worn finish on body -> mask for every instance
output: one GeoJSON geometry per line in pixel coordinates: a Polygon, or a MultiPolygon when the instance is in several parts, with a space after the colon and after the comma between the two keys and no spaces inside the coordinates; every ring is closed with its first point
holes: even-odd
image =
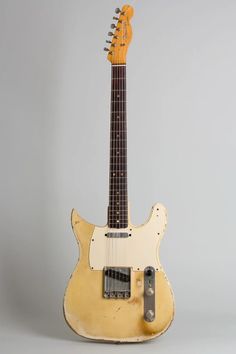
{"type": "MultiPolygon", "coordinates": [[[[154,321],[149,323],[144,320],[144,293],[144,275],[143,271],[131,271],[131,297],[128,299],[105,299],[103,296],[103,271],[99,270],[91,270],[89,263],[89,253],[91,241],[96,227],[82,219],[74,209],[72,212],[72,225],[75,235],[80,247],[80,259],[70,279],[64,298],[64,313],[66,320],[71,328],[79,335],[92,339],[109,341],[130,342],[144,341],[155,337],[161,334],[168,328],[172,321],[174,313],[174,306],[172,290],[164,272],[161,266],[155,275],[156,279],[156,317],[154,321]]],[[[131,251],[140,254],[146,249],[137,249],[131,251]]],[[[155,211],[154,207],[149,221],[150,222],[155,211]]],[[[146,228],[144,223],[139,229],[146,228]]],[[[144,233],[143,238],[149,237],[144,233]]],[[[131,224],[130,227],[135,228],[131,224]]]]}

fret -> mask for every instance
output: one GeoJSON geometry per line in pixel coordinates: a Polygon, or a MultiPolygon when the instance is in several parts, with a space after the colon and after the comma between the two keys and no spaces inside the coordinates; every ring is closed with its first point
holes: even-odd
{"type": "Polygon", "coordinates": [[[115,150],[113,151],[120,150],[125,150],[126,152],[127,148],[127,147],[120,146],[118,147],[112,147],[111,149],[112,151],[115,150]]]}
{"type": "Polygon", "coordinates": [[[114,160],[114,159],[117,160],[118,164],[119,163],[121,159],[126,158],[126,154],[121,154],[116,152],[118,151],[115,151],[114,151],[112,156],[111,154],[111,159],[114,160]]]}
{"type": "Polygon", "coordinates": [[[126,130],[122,129],[119,129],[119,126],[115,127],[118,128],[111,131],[113,132],[118,133],[126,133],[126,130]]]}
{"type": "Polygon", "coordinates": [[[127,222],[117,223],[117,224],[113,221],[112,221],[109,226],[111,227],[109,228],[116,229],[124,229],[128,227],[128,220],[127,222]]]}
{"type": "MultiPolygon", "coordinates": [[[[119,220],[119,224],[125,223],[128,218],[124,215],[119,215],[118,213],[118,215],[114,213],[113,215],[110,215],[110,219],[111,217],[110,221],[115,223],[118,219],[119,220]]],[[[128,210],[127,208],[126,212],[126,214],[128,210]]]]}
{"type": "Polygon", "coordinates": [[[119,190],[117,188],[112,190],[110,190],[109,194],[113,196],[116,196],[116,200],[114,197],[114,203],[118,204],[116,203],[119,202],[119,198],[121,201],[122,199],[125,200],[127,199],[126,194],[127,189],[123,189],[119,190]],[[120,193],[118,196],[116,192],[119,191],[120,193]]]}
{"type": "Polygon", "coordinates": [[[121,222],[125,222],[123,221],[127,220],[127,218],[126,214],[128,210],[129,209],[126,209],[124,214],[116,213],[118,212],[113,210],[113,216],[112,214],[112,210],[110,213],[110,221],[113,221],[118,219],[121,222]]]}
{"type": "MultiPolygon", "coordinates": [[[[113,166],[116,166],[116,164],[119,168],[122,164],[125,165],[125,163],[119,162],[120,163],[116,162],[118,163],[113,162],[109,163],[113,166]]],[[[125,166],[124,165],[124,167],[125,167],[125,166]]]]}
{"type": "Polygon", "coordinates": [[[124,111],[113,111],[110,113],[127,113],[124,111]]]}
{"type": "Polygon", "coordinates": [[[111,222],[119,224],[123,223],[124,224],[126,222],[127,218],[120,218],[118,214],[117,217],[115,215],[114,218],[110,219],[110,223],[111,222]]]}
{"type": "Polygon", "coordinates": [[[118,79],[124,80],[126,78],[124,77],[118,76],[120,77],[112,77],[112,80],[120,80],[118,79]]]}
{"type": "MultiPolygon", "coordinates": [[[[115,110],[111,109],[110,113],[113,114],[117,114],[118,112],[118,117],[119,115],[120,119],[124,119],[125,121],[126,117],[126,113],[122,110],[116,110],[118,109],[115,110]]],[[[113,118],[113,115],[112,116],[113,118]]]]}
{"type": "Polygon", "coordinates": [[[118,178],[118,182],[114,181],[114,178],[113,177],[110,178],[110,182],[113,186],[116,185],[121,186],[125,186],[123,185],[127,186],[126,180],[126,176],[122,177],[121,177],[122,179],[123,177],[124,181],[121,180],[120,182],[120,177],[115,177],[117,180],[118,178]]]}

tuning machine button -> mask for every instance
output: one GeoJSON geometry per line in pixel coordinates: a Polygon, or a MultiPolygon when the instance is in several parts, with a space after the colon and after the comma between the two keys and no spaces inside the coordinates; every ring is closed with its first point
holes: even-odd
{"type": "Polygon", "coordinates": [[[108,32],[108,36],[113,36],[113,32],[108,32]]]}
{"type": "Polygon", "coordinates": [[[110,28],[111,26],[111,29],[115,29],[116,27],[116,25],[115,24],[111,24],[110,28]]]}
{"type": "Polygon", "coordinates": [[[112,42],[113,41],[106,40],[106,44],[107,43],[111,44],[112,42]]]}
{"type": "Polygon", "coordinates": [[[118,21],[120,19],[118,17],[114,16],[113,19],[114,20],[118,21]]]}
{"type": "Polygon", "coordinates": [[[105,47],[104,46],[104,51],[109,52],[109,49],[105,47]]]}
{"type": "Polygon", "coordinates": [[[115,11],[116,14],[118,14],[122,11],[118,8],[116,8],[115,11]]]}

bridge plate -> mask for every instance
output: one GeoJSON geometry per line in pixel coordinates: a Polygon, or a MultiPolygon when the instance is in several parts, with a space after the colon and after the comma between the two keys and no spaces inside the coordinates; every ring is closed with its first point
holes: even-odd
{"type": "Polygon", "coordinates": [[[104,267],[103,273],[104,279],[104,297],[108,299],[112,298],[113,299],[126,299],[130,297],[131,279],[130,280],[131,274],[131,269],[127,267],[104,267]]]}

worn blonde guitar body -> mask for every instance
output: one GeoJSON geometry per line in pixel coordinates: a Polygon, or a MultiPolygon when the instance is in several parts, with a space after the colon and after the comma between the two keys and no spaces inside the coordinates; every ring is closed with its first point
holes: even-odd
{"type": "MultiPolygon", "coordinates": [[[[107,299],[103,297],[103,271],[92,269],[90,263],[100,264],[99,249],[97,253],[93,253],[93,259],[91,259],[91,245],[97,242],[99,248],[99,238],[96,242],[96,238],[108,232],[108,227],[98,227],[88,223],[79,216],[75,210],[72,211],[72,225],[75,236],[79,244],[80,252],[80,259],[71,277],[65,294],[64,303],[64,314],[67,322],[72,329],[78,334],[84,337],[97,340],[121,342],[141,342],[158,336],[168,329],[172,321],[174,314],[174,306],[173,295],[170,284],[160,263],[158,255],[159,245],[166,226],[166,213],[165,209],[162,205],[158,204],[152,208],[151,214],[147,223],[137,227],[130,224],[128,230],[132,230],[132,235],[128,240],[133,240],[133,250],[122,248],[133,254],[133,259],[139,259],[139,270],[130,263],[131,271],[131,295],[129,299],[107,299]],[[155,275],[155,309],[156,317],[154,321],[150,322],[144,321],[144,266],[151,264],[153,261],[156,270],[155,275]],[[146,260],[147,256],[149,260],[147,264],[146,260]]],[[[107,242],[113,242],[110,238],[107,242]]],[[[126,239],[120,239],[121,242],[126,239]]]]}

